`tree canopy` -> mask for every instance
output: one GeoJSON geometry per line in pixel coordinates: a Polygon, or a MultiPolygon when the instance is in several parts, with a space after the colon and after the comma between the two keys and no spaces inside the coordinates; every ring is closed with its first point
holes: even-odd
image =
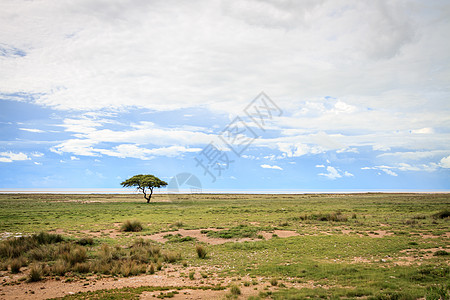
{"type": "Polygon", "coordinates": [[[139,174],[141,175],[136,175],[122,182],[121,185],[124,187],[135,187],[139,190],[143,192],[144,196],[144,197],[147,201],[147,203],[149,203],[155,187],[158,188],[162,187],[167,186],[166,182],[153,175],[145,175],[139,174]]]}

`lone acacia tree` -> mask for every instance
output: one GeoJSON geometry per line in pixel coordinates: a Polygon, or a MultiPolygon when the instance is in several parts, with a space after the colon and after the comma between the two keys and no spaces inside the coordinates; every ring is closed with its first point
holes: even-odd
{"type": "Polygon", "coordinates": [[[155,187],[158,188],[162,187],[167,186],[166,182],[161,180],[157,177],[153,175],[136,175],[122,182],[121,185],[124,187],[136,187],[137,189],[142,191],[144,195],[144,197],[147,201],[147,203],[149,203],[155,187]]]}

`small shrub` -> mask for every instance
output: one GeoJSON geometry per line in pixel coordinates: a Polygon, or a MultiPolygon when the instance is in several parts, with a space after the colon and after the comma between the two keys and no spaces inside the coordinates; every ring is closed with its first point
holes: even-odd
{"type": "Polygon", "coordinates": [[[47,246],[40,246],[42,247],[31,249],[28,253],[28,255],[31,260],[39,261],[52,260],[52,257],[53,259],[55,255],[54,250],[54,248],[47,246]]]}
{"type": "Polygon", "coordinates": [[[241,293],[241,291],[239,287],[235,285],[233,285],[230,287],[230,291],[232,295],[240,295],[241,293]]]}
{"type": "Polygon", "coordinates": [[[52,273],[53,273],[60,276],[64,276],[66,272],[67,272],[69,267],[66,261],[62,260],[58,260],[51,268],[52,273]]]}
{"type": "Polygon", "coordinates": [[[155,265],[152,263],[151,263],[148,268],[148,271],[146,271],[150,274],[154,274],[155,272],[155,265]]]}
{"type": "Polygon", "coordinates": [[[10,264],[11,273],[16,274],[20,272],[20,268],[25,265],[25,259],[23,257],[19,257],[12,260],[10,264]]]}
{"type": "Polygon", "coordinates": [[[162,264],[159,260],[156,265],[156,268],[159,272],[162,268],[162,264]]]}
{"type": "Polygon", "coordinates": [[[413,219],[409,220],[407,220],[405,221],[405,225],[414,225],[418,223],[417,220],[413,219]]]}
{"type": "Polygon", "coordinates": [[[207,254],[207,251],[205,247],[201,245],[196,245],[196,250],[197,254],[200,259],[205,259],[207,254]]]}
{"type": "Polygon", "coordinates": [[[110,246],[106,244],[102,244],[102,245],[98,253],[98,257],[102,263],[109,263],[112,259],[111,247],[110,246]]]}
{"type": "Polygon", "coordinates": [[[92,272],[100,274],[104,274],[107,275],[111,274],[111,269],[112,271],[113,265],[112,266],[111,262],[104,262],[100,260],[95,260],[97,261],[91,262],[91,268],[92,272]]]}
{"type": "Polygon", "coordinates": [[[443,250],[439,250],[437,251],[432,255],[437,256],[446,256],[450,254],[446,251],[444,250],[443,250]]]}
{"type": "Polygon", "coordinates": [[[28,281],[31,282],[37,282],[42,280],[42,273],[43,271],[41,266],[37,265],[33,265],[30,270],[30,272],[28,276],[28,281]]]}
{"type": "Polygon", "coordinates": [[[190,280],[194,280],[195,278],[195,271],[191,271],[189,274],[189,278],[190,280]]]}
{"type": "Polygon", "coordinates": [[[15,258],[20,256],[24,253],[33,248],[37,246],[36,242],[28,237],[20,237],[18,238],[12,238],[5,240],[0,243],[0,257],[7,258],[15,258]]]}
{"type": "Polygon", "coordinates": [[[169,227],[173,227],[180,228],[184,227],[185,225],[182,221],[178,221],[174,223],[169,226],[169,227]]]}
{"type": "Polygon", "coordinates": [[[141,223],[139,221],[135,220],[132,221],[128,220],[124,222],[121,227],[121,231],[128,232],[137,232],[142,231],[143,227],[141,223]]]}
{"type": "Polygon", "coordinates": [[[156,257],[160,255],[161,251],[160,247],[156,246],[157,245],[153,245],[151,246],[150,246],[148,250],[152,255],[152,256],[156,257]]]}
{"type": "Polygon", "coordinates": [[[58,234],[52,234],[44,232],[40,232],[39,234],[36,234],[31,237],[32,239],[36,240],[38,244],[50,244],[59,243],[63,241],[64,240],[62,236],[58,234]]]}
{"type": "Polygon", "coordinates": [[[83,262],[85,263],[76,263],[73,268],[74,271],[80,273],[89,273],[91,270],[91,265],[87,262],[83,262]]]}
{"type": "Polygon", "coordinates": [[[79,239],[76,243],[83,246],[89,245],[93,245],[94,243],[94,242],[93,238],[87,237],[89,238],[83,238],[79,239]]]}
{"type": "Polygon", "coordinates": [[[182,254],[171,251],[167,251],[163,253],[162,256],[165,262],[173,263],[181,259],[181,255],[182,254]]]}
{"type": "Polygon", "coordinates": [[[72,266],[76,264],[77,263],[81,263],[85,261],[87,257],[87,253],[85,248],[81,247],[71,248],[68,252],[64,252],[62,255],[62,258],[72,266]]]}
{"type": "Polygon", "coordinates": [[[273,286],[277,286],[278,284],[278,282],[276,278],[272,278],[270,281],[270,284],[273,286]]]}
{"type": "Polygon", "coordinates": [[[434,218],[437,219],[442,219],[449,218],[450,216],[450,210],[443,210],[445,211],[441,211],[431,216],[434,218]]]}
{"type": "Polygon", "coordinates": [[[125,277],[138,275],[145,272],[145,268],[146,269],[144,265],[137,264],[136,262],[129,260],[131,261],[127,261],[123,262],[120,268],[120,274],[124,276],[125,277]]]}

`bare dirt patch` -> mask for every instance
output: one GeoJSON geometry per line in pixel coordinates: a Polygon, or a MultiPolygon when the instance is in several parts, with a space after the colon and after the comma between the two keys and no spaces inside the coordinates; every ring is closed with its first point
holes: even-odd
{"type": "MultiPolygon", "coordinates": [[[[259,241],[264,240],[259,238],[233,238],[229,239],[219,238],[214,238],[208,237],[206,233],[202,233],[202,230],[219,231],[219,229],[213,228],[208,228],[204,229],[194,229],[196,230],[180,229],[173,231],[163,232],[151,235],[141,237],[145,239],[150,239],[157,242],[161,243],[165,243],[169,240],[163,237],[169,234],[175,235],[179,234],[184,237],[192,237],[197,239],[198,241],[207,243],[213,245],[223,244],[229,242],[259,241]]],[[[288,230],[275,230],[272,232],[268,232],[262,231],[257,234],[260,235],[265,239],[271,239],[275,235],[281,238],[285,238],[299,235],[297,232],[288,230]]]]}
{"type": "Polygon", "coordinates": [[[366,235],[373,238],[382,238],[386,236],[390,236],[394,234],[393,233],[385,230],[380,230],[368,232],[364,232],[364,234],[363,234],[359,232],[355,232],[354,230],[346,229],[341,229],[341,232],[346,235],[350,235],[354,234],[358,236],[362,237],[366,235]]]}
{"type": "Polygon", "coordinates": [[[158,296],[162,294],[166,294],[170,292],[177,291],[175,292],[179,293],[170,299],[224,299],[227,292],[226,290],[222,290],[218,291],[214,290],[201,290],[186,289],[182,290],[171,290],[162,292],[160,291],[148,292],[144,292],[140,295],[139,299],[145,300],[146,299],[154,299],[158,296]]]}
{"type": "Polygon", "coordinates": [[[442,235],[425,234],[420,234],[422,238],[428,239],[441,238],[450,238],[450,232],[447,232],[442,235]]]}
{"type": "MultiPolygon", "coordinates": [[[[14,285],[4,285],[0,287],[0,298],[5,300],[16,299],[46,299],[65,296],[81,292],[116,289],[127,287],[135,288],[143,286],[166,287],[210,287],[220,285],[227,288],[225,290],[195,289],[188,288],[179,290],[176,289],[163,291],[143,292],[139,299],[153,299],[162,293],[166,294],[171,291],[177,290],[178,292],[173,299],[222,299],[229,291],[230,284],[239,286],[243,299],[256,295],[265,288],[272,291],[278,288],[271,286],[269,282],[270,278],[259,277],[255,278],[243,277],[238,279],[230,277],[223,278],[214,273],[209,272],[208,278],[201,278],[199,274],[206,271],[218,271],[213,268],[207,270],[203,267],[191,267],[180,270],[175,268],[167,269],[156,274],[152,275],[145,275],[123,278],[115,278],[109,277],[100,279],[94,276],[81,280],[70,282],[64,282],[64,278],[61,280],[48,280],[40,282],[30,283],[24,282],[14,285]],[[193,280],[186,278],[186,274],[193,270],[197,276],[193,280]],[[257,282],[248,286],[243,285],[244,281],[251,282],[257,282]]],[[[312,288],[318,285],[311,281],[303,283],[292,283],[288,281],[280,281],[287,287],[301,288],[304,287],[312,288]]]]}

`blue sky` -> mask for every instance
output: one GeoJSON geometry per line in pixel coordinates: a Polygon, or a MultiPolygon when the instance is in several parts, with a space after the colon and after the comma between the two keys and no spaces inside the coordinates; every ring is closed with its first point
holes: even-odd
{"type": "Polygon", "coordinates": [[[450,6],[444,1],[399,1],[355,2],[323,1],[312,2],[268,1],[144,1],[76,1],[74,2],[2,1],[0,7],[0,189],[119,189],[121,181],[132,175],[144,173],[154,174],[168,182],[179,173],[186,172],[196,175],[205,191],[274,191],[278,192],[327,191],[450,191],[450,43],[446,37],[450,31],[450,6]],[[245,113],[245,109],[263,90],[277,108],[261,128],[245,113]],[[241,133],[251,144],[238,155],[221,138],[237,116],[252,130],[241,133]],[[212,145],[218,148],[217,156],[230,161],[213,161],[210,168],[215,180],[197,162],[212,145]],[[249,139],[253,131],[258,138],[249,139]]]}

